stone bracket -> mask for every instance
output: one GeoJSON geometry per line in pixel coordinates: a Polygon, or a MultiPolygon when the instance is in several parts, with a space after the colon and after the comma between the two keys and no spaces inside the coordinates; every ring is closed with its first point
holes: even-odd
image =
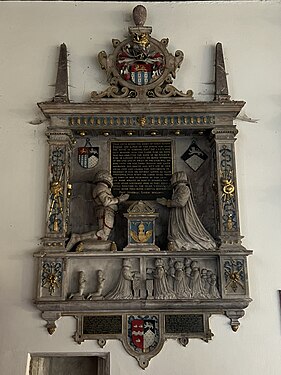
{"type": "Polygon", "coordinates": [[[243,317],[245,313],[244,310],[227,310],[225,313],[225,314],[230,320],[230,324],[233,331],[236,332],[238,329],[240,325],[239,319],[243,317]]]}
{"type": "Polygon", "coordinates": [[[55,331],[57,327],[56,325],[56,321],[61,317],[61,313],[60,312],[52,311],[46,311],[42,313],[42,318],[47,322],[46,327],[49,334],[52,335],[55,331]]]}

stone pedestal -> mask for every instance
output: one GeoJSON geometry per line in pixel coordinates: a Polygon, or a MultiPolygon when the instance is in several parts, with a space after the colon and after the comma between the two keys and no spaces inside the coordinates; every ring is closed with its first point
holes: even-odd
{"type": "Polygon", "coordinates": [[[124,214],[128,221],[128,245],[124,249],[124,251],[161,251],[155,244],[155,219],[159,216],[152,207],[143,201],[139,201],[131,205],[128,210],[128,213],[124,214]]]}

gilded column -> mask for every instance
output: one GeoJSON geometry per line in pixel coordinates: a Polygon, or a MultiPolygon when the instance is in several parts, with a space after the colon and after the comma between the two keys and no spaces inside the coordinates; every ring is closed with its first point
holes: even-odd
{"type": "Polygon", "coordinates": [[[238,132],[234,126],[227,129],[220,129],[216,128],[212,130],[213,140],[213,152],[214,166],[216,173],[214,173],[214,186],[217,191],[216,211],[217,231],[217,236],[221,241],[221,248],[232,246],[241,247],[241,240],[239,220],[238,198],[237,191],[235,157],[235,147],[234,149],[235,136],[238,132]]]}
{"type": "Polygon", "coordinates": [[[47,132],[49,147],[48,190],[47,205],[46,234],[44,240],[44,246],[50,250],[63,249],[65,248],[65,244],[69,218],[69,199],[71,192],[71,186],[69,182],[70,172],[72,141],[72,132],[68,129],[60,129],[52,129],[47,132]]]}

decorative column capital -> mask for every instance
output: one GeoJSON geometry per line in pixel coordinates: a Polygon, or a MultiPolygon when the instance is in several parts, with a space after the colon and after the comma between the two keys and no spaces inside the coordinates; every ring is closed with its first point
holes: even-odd
{"type": "Polygon", "coordinates": [[[71,146],[75,143],[75,139],[73,133],[71,129],[61,129],[55,128],[57,129],[51,129],[49,128],[46,133],[47,139],[48,137],[48,142],[50,145],[53,144],[59,144],[63,145],[67,143],[68,144],[71,146]]]}
{"type": "Polygon", "coordinates": [[[231,141],[231,140],[235,141],[236,139],[235,137],[238,133],[236,126],[230,126],[232,127],[222,128],[217,127],[211,130],[211,135],[215,141],[231,141]]]}

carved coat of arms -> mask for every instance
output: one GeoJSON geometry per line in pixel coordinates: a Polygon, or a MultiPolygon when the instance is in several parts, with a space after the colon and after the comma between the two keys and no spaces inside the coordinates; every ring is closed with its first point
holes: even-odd
{"type": "Polygon", "coordinates": [[[193,99],[191,89],[184,93],[180,91],[171,85],[172,81],[176,76],[176,72],[183,60],[183,52],[179,50],[176,51],[175,56],[168,52],[167,47],[169,40],[165,38],[159,41],[151,37],[152,28],[148,26],[144,26],[146,15],[141,6],[137,9],[143,13],[141,17],[134,15],[135,26],[129,28],[129,37],[123,41],[116,39],[111,40],[115,51],[109,55],[104,51],[101,51],[98,56],[101,68],[105,70],[107,74],[107,78],[110,85],[106,90],[100,93],[93,91],[91,95],[91,100],[95,101],[96,99],[105,97],[120,98],[130,97],[132,98],[151,97],[166,97],[175,96],[185,97],[191,100],[193,99]]]}
{"type": "Polygon", "coordinates": [[[99,159],[99,147],[93,147],[90,142],[89,137],[88,139],[87,137],[86,142],[84,147],[79,147],[78,150],[78,162],[80,166],[86,169],[94,168],[98,163],[99,159]]]}
{"type": "Polygon", "coordinates": [[[159,328],[158,317],[153,315],[149,315],[145,316],[128,316],[128,339],[130,347],[137,353],[148,353],[154,350],[157,346],[159,342],[159,328]]]}
{"type": "Polygon", "coordinates": [[[117,69],[119,70],[122,77],[125,81],[130,81],[139,86],[143,85],[147,85],[151,80],[155,80],[161,76],[164,70],[164,56],[160,52],[156,52],[149,43],[147,38],[145,44],[131,43],[126,44],[118,55],[117,60],[117,69]]]}
{"type": "Polygon", "coordinates": [[[195,140],[193,140],[191,144],[186,151],[181,157],[184,161],[192,170],[196,172],[198,170],[208,157],[204,152],[200,149],[195,140]]]}

